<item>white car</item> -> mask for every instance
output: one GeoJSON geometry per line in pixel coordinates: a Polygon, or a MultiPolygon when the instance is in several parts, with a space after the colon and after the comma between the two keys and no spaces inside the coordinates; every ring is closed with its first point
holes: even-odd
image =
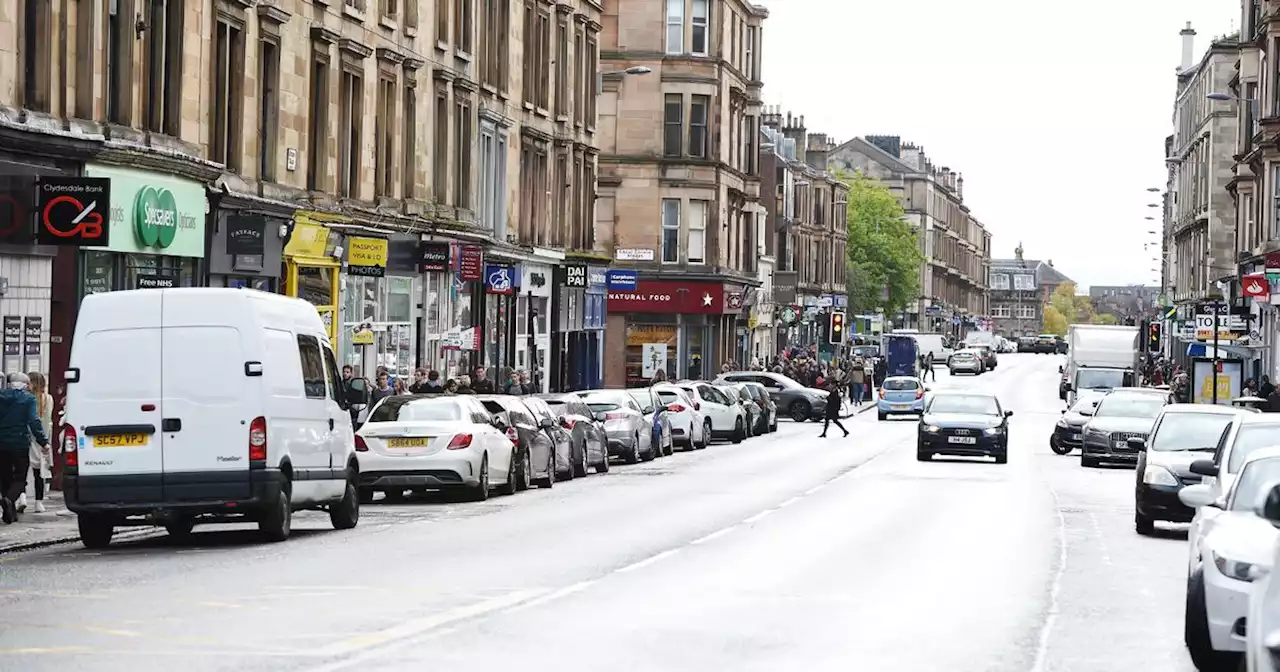
{"type": "Polygon", "coordinates": [[[660,384],[652,388],[658,399],[667,405],[667,415],[671,424],[673,441],[689,450],[705,448],[711,441],[710,425],[702,411],[697,408],[690,394],[678,386],[667,384],[660,384]]]}
{"type": "Polygon", "coordinates": [[[747,438],[748,417],[746,411],[736,398],[731,398],[712,384],[704,381],[681,381],[675,385],[685,391],[695,403],[695,407],[705,415],[704,427],[710,426],[712,438],[728,438],[736,444],[747,438]]]}
{"type": "Polygon", "coordinates": [[[429,397],[402,395],[382,399],[356,434],[356,452],[359,463],[359,493],[362,501],[369,502],[375,491],[401,493],[409,489],[462,490],[472,502],[487,499],[491,487],[497,483],[501,494],[513,494],[517,488],[519,467],[516,463],[515,443],[500,419],[495,419],[477,399],[466,395],[429,397]]]}
{"type": "Polygon", "coordinates": [[[1203,483],[1185,487],[1178,493],[1182,503],[1195,508],[1216,508],[1221,512],[1203,523],[1196,531],[1199,536],[1191,546],[1195,551],[1190,555],[1185,614],[1184,640],[1193,661],[1200,670],[1238,670],[1240,654],[1245,651],[1246,621],[1252,582],[1269,573],[1277,540],[1280,535],[1271,523],[1254,513],[1257,505],[1280,479],[1280,449],[1268,448],[1253,452],[1246,460],[1225,497],[1215,497],[1212,487],[1203,483]]]}
{"type": "MultiPolygon", "coordinates": [[[[1251,573],[1262,575],[1254,579],[1246,618],[1245,656],[1247,672],[1277,672],[1280,668],[1280,580],[1275,579],[1274,570],[1280,560],[1280,543],[1271,552],[1271,571],[1263,573],[1260,568],[1251,573]]],[[[1265,487],[1268,493],[1256,504],[1255,513],[1275,527],[1280,529],[1280,485],[1274,483],[1265,487]]],[[[1268,460],[1273,461],[1275,455],[1280,455],[1280,450],[1267,448],[1268,460]]]]}
{"type": "MultiPolygon", "coordinates": [[[[1232,486],[1247,457],[1256,450],[1272,446],[1280,442],[1280,417],[1272,414],[1241,414],[1233,418],[1220,438],[1212,460],[1195,461],[1189,466],[1192,472],[1203,476],[1202,483],[1211,489],[1211,502],[1223,499],[1232,486]]],[[[1188,534],[1190,552],[1193,556],[1197,553],[1196,544],[1204,535],[1198,529],[1222,511],[1216,507],[1200,507],[1195,511],[1188,534]]]]}

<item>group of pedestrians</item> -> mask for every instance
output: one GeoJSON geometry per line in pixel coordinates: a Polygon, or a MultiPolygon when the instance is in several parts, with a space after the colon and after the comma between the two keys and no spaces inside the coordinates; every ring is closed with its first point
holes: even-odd
{"type": "Polygon", "coordinates": [[[35,512],[44,512],[45,481],[49,476],[53,458],[49,437],[52,433],[52,417],[53,399],[47,389],[47,379],[37,371],[27,374],[16,372],[8,375],[6,388],[0,391],[0,520],[5,524],[15,523],[26,509],[25,494],[29,474],[35,482],[35,512]]]}
{"type": "MultiPolygon", "coordinates": [[[[501,380],[496,383],[489,378],[485,367],[476,367],[471,375],[464,374],[451,378],[444,378],[438,370],[416,369],[409,380],[392,375],[386,367],[379,366],[376,372],[374,383],[371,387],[371,405],[385,397],[402,394],[505,394],[520,395],[531,394],[541,391],[536,381],[524,370],[508,368],[502,370],[501,380]]],[[[343,377],[348,381],[356,379],[354,368],[348,365],[343,367],[343,377]]]]}

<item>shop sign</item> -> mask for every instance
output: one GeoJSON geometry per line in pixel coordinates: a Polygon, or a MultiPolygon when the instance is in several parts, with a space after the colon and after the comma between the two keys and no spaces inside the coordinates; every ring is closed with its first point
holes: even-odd
{"type": "Polygon", "coordinates": [[[389,251],[388,240],[383,238],[347,237],[348,255],[348,265],[347,272],[348,276],[369,277],[385,277],[389,251]]]}
{"type": "Polygon", "coordinates": [[[328,249],[329,229],[322,225],[301,221],[295,216],[294,223],[283,251],[283,256],[294,257],[322,258],[326,256],[328,249]]]}
{"type": "Polygon", "coordinates": [[[446,243],[423,243],[419,247],[419,271],[425,273],[438,273],[448,271],[450,262],[450,245],[446,243]]]}
{"type": "Polygon", "coordinates": [[[578,288],[585,289],[587,286],[587,267],[584,265],[565,265],[555,268],[558,272],[557,286],[568,288],[578,288]]]}
{"type": "Polygon", "coordinates": [[[510,295],[515,294],[515,270],[513,266],[505,264],[486,264],[484,275],[486,292],[491,294],[510,295]]]}
{"type": "Polygon", "coordinates": [[[741,292],[725,293],[726,304],[726,308],[730,310],[741,310],[744,303],[743,295],[741,292]]]}
{"type": "Polygon", "coordinates": [[[723,286],[715,283],[677,282],[650,280],[641,280],[634,291],[611,291],[608,296],[608,313],[671,313],[694,314],[723,314],[725,304],[723,286]]]}
{"type": "Polygon", "coordinates": [[[4,316],[3,321],[3,353],[7,356],[16,356],[20,354],[22,338],[22,317],[18,316],[4,316]]]}
{"type": "Polygon", "coordinates": [[[590,266],[587,272],[588,275],[587,280],[588,287],[598,289],[604,288],[607,284],[607,274],[606,270],[600,267],[590,266]]]}
{"type": "Polygon", "coordinates": [[[136,289],[164,289],[173,288],[178,286],[178,280],[175,275],[168,273],[159,273],[150,275],[138,275],[136,281],[136,289]]]}
{"type": "Polygon", "coordinates": [[[226,218],[226,254],[233,256],[262,256],[264,252],[264,238],[266,227],[266,217],[259,215],[231,215],[226,218]]]}
{"type": "Polygon", "coordinates": [[[619,261],[630,261],[651,262],[655,260],[655,251],[652,249],[630,248],[615,249],[615,259],[619,261]]]}
{"type": "Polygon", "coordinates": [[[463,245],[459,247],[458,264],[458,271],[459,279],[464,282],[477,282],[485,279],[483,256],[483,251],[480,246],[470,245],[463,245]]]}
{"type": "Polygon", "coordinates": [[[23,318],[24,344],[24,355],[29,356],[39,356],[41,352],[41,340],[43,328],[43,321],[41,316],[27,316],[23,318]]]}
{"type": "Polygon", "coordinates": [[[110,179],[111,200],[108,244],[93,247],[118,252],[159,254],[184,257],[204,257],[204,226],[208,208],[204,186],[196,182],[168,175],[135,169],[91,164],[85,167],[85,176],[110,179]]]}
{"type": "Polygon", "coordinates": [[[794,271],[774,271],[773,276],[773,286],[772,295],[773,303],[781,305],[795,303],[798,278],[798,273],[794,271]]]}
{"type": "Polygon", "coordinates": [[[637,289],[638,279],[638,272],[630,270],[610,270],[607,274],[607,286],[609,290],[622,292],[633,291],[637,289]]]}
{"type": "Polygon", "coordinates": [[[111,180],[103,178],[61,177],[44,177],[39,180],[37,203],[38,217],[36,238],[38,243],[44,245],[105,246],[111,243],[110,229],[108,223],[111,212],[111,180]]]}
{"type": "Polygon", "coordinates": [[[1264,274],[1252,274],[1241,277],[1241,284],[1243,295],[1246,297],[1256,298],[1266,300],[1270,298],[1269,284],[1264,274]]]}

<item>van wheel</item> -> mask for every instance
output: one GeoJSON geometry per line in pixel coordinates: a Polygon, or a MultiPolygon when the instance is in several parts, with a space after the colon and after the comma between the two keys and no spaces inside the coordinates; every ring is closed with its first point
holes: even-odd
{"type": "Polygon", "coordinates": [[[329,512],[331,523],[334,529],[343,530],[355,528],[358,524],[360,504],[356,486],[348,480],[345,485],[343,498],[338,502],[330,505],[329,512]]]}
{"type": "Polygon", "coordinates": [[[477,485],[466,489],[466,500],[476,502],[488,500],[490,483],[488,458],[487,453],[482,459],[479,476],[479,481],[477,485]]]}
{"type": "Polygon", "coordinates": [[[193,518],[189,517],[183,517],[170,522],[164,526],[170,538],[176,541],[185,541],[191,536],[195,522],[193,518]]]}
{"type": "Polygon", "coordinates": [[[265,511],[258,524],[259,530],[269,542],[283,542],[290,536],[292,511],[291,498],[291,485],[287,480],[282,486],[279,494],[269,509],[265,511]]]}
{"type": "Polygon", "coordinates": [[[108,547],[114,534],[114,526],[112,520],[104,516],[97,516],[89,514],[80,514],[77,521],[79,534],[85,547],[91,549],[100,549],[108,547]]]}

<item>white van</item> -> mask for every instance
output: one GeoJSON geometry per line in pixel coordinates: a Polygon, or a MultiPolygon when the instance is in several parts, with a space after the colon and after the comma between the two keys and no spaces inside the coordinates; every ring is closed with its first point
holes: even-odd
{"type": "Polygon", "coordinates": [[[67,507],[78,515],[80,536],[87,547],[107,546],[116,526],[162,524],[175,536],[187,535],[196,522],[254,521],[271,542],[289,537],[293,510],[326,509],[335,528],[348,530],[358,523],[357,467],[351,418],[340,374],[323,322],[312,305],[302,300],[246,289],[218,288],[176,288],[117,291],[86,296],[79,310],[68,370],[64,446],[66,470],[63,482],[67,507]]]}

